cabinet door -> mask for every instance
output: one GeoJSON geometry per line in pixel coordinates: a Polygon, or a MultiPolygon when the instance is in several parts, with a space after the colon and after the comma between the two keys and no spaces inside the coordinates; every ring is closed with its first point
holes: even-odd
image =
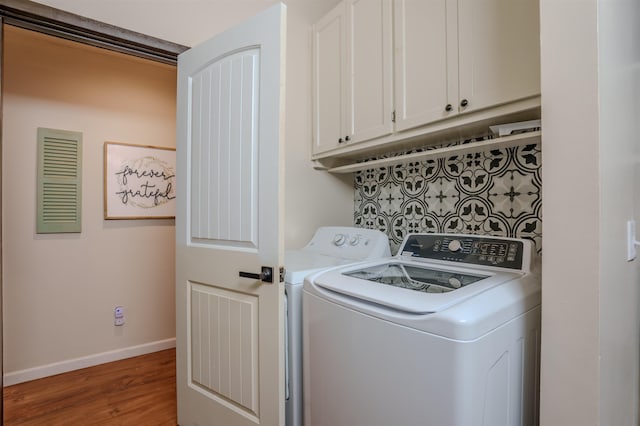
{"type": "Polygon", "coordinates": [[[538,0],[459,0],[459,58],[460,99],[469,101],[465,111],[481,109],[540,94],[540,78],[539,5],[538,0]]]}
{"type": "Polygon", "coordinates": [[[458,90],[457,71],[457,13],[456,0],[394,0],[395,55],[395,88],[396,130],[400,131],[445,118],[457,113],[458,90]],[[451,105],[449,112],[446,105],[451,105]]]}
{"type": "Polygon", "coordinates": [[[389,134],[393,131],[392,112],[392,0],[346,0],[348,25],[347,44],[348,71],[347,94],[347,118],[349,143],[360,142],[389,134]]]}
{"type": "Polygon", "coordinates": [[[347,104],[346,97],[346,29],[346,16],[344,3],[341,3],[313,26],[313,85],[313,154],[321,153],[338,147],[340,139],[344,140],[347,131],[346,120],[347,114],[345,108],[347,104]]]}

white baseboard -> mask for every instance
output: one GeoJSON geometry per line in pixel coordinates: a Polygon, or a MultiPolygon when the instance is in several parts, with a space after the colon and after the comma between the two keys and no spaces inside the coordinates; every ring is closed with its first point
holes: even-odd
{"type": "Polygon", "coordinates": [[[115,350],[72,359],[4,374],[3,377],[3,386],[8,386],[75,370],[110,362],[155,352],[176,347],[176,338],[169,338],[171,339],[162,340],[139,345],[115,350]]]}

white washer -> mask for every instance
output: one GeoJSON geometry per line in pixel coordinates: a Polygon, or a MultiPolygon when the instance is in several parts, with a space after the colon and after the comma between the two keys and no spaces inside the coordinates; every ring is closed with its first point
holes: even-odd
{"type": "Polygon", "coordinates": [[[302,426],[302,290],[304,277],[310,273],[331,267],[349,264],[363,260],[381,258],[390,256],[388,237],[381,231],[350,227],[320,227],[308,244],[302,249],[285,252],[285,324],[287,328],[285,334],[287,341],[286,356],[285,401],[286,426],[302,426]]]}
{"type": "Polygon", "coordinates": [[[435,234],[413,234],[406,237],[397,255],[390,258],[341,267],[309,275],[305,280],[303,296],[304,374],[305,426],[467,426],[536,425],[538,421],[540,318],[540,280],[537,272],[532,272],[532,261],[537,258],[530,241],[482,236],[435,234]]]}

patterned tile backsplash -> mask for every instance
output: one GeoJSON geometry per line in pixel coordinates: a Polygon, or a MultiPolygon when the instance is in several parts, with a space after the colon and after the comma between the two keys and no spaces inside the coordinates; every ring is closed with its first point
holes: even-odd
{"type": "MultiPolygon", "coordinates": [[[[389,235],[392,253],[396,252],[405,235],[414,232],[435,232],[481,234],[532,239],[535,243],[537,251],[541,252],[541,189],[541,153],[539,144],[535,144],[415,162],[357,172],[355,178],[355,213],[354,222],[356,226],[378,229],[389,235]]],[[[458,143],[470,143],[487,138],[479,138],[474,140],[466,140],[458,143]]]]}

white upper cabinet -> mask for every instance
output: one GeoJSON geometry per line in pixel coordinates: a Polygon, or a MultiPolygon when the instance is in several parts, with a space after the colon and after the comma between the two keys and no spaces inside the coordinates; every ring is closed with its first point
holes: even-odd
{"type": "Polygon", "coordinates": [[[395,62],[395,88],[396,130],[399,131],[423,125],[423,124],[448,117],[456,112],[458,103],[457,6],[456,0],[395,0],[394,5],[395,62]]]}
{"type": "Polygon", "coordinates": [[[540,94],[540,62],[539,13],[538,0],[458,0],[459,90],[460,103],[467,99],[467,108],[461,107],[460,111],[473,111],[540,94]]]}
{"type": "Polygon", "coordinates": [[[532,0],[394,0],[395,62],[395,103],[397,119],[395,130],[399,131],[420,126],[463,113],[468,113],[538,95],[540,91],[539,24],[538,1],[532,0]]]}
{"type": "Polygon", "coordinates": [[[388,144],[409,138],[415,140],[423,135],[502,117],[533,109],[539,111],[540,77],[538,0],[345,0],[314,26],[314,158],[322,158],[365,150],[370,146],[378,151],[388,144]],[[369,141],[354,148],[354,143],[369,141]]]}
{"type": "Polygon", "coordinates": [[[391,0],[347,0],[348,33],[347,42],[348,74],[348,129],[347,136],[351,136],[352,142],[357,142],[389,134],[393,131],[392,114],[392,13],[391,0]]]}
{"type": "Polygon", "coordinates": [[[320,20],[314,27],[314,155],[339,147],[343,144],[351,144],[391,134],[393,130],[392,115],[392,7],[391,0],[345,0],[320,20]]]}
{"type": "Polygon", "coordinates": [[[313,66],[313,133],[313,153],[316,154],[330,150],[338,146],[338,141],[344,138],[347,130],[346,119],[346,41],[346,20],[345,5],[341,3],[313,26],[313,53],[314,57],[313,66]]]}

